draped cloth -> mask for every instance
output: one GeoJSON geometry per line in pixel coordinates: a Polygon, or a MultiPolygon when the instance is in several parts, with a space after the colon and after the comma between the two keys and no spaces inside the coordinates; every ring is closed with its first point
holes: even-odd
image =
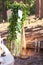
{"type": "Polygon", "coordinates": [[[0,65],[14,65],[14,59],[7,47],[3,44],[3,41],[0,37],[0,46],[2,49],[4,53],[5,51],[5,56],[0,56],[0,65]]]}

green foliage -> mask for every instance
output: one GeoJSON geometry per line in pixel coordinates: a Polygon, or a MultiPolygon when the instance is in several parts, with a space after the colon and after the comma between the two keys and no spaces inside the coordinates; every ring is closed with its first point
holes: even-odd
{"type": "Polygon", "coordinates": [[[27,10],[26,12],[27,8],[26,5],[24,3],[20,2],[20,3],[15,2],[11,5],[10,5],[12,12],[12,14],[9,20],[9,24],[10,22],[8,29],[9,32],[8,39],[10,41],[14,40],[16,44],[15,43],[16,49],[15,47],[16,50],[14,52],[16,53],[17,50],[17,55],[19,50],[20,53],[20,49],[21,39],[21,32],[23,23],[26,19],[27,15],[27,10]],[[23,16],[21,20],[18,15],[18,10],[22,10],[23,14],[22,16],[23,16]],[[19,18],[21,22],[18,22],[18,20],[19,18]]]}
{"type": "Polygon", "coordinates": [[[9,20],[10,24],[8,28],[9,30],[10,35],[9,33],[10,42],[12,40],[14,40],[18,37],[16,35],[18,31],[20,33],[21,30],[23,21],[26,19],[27,13],[26,9],[26,5],[21,2],[19,3],[15,2],[11,5],[12,15],[9,20]],[[21,20],[22,22],[18,22],[17,19],[19,18],[18,15],[18,10],[22,10],[23,12],[23,16],[21,20]]]}
{"type": "Polygon", "coordinates": [[[10,0],[5,0],[4,2],[6,10],[9,9],[11,8],[9,7],[12,3],[12,1],[10,0]]]}
{"type": "Polygon", "coordinates": [[[0,0],[0,13],[2,10],[2,1],[0,0]]]}
{"type": "Polygon", "coordinates": [[[12,16],[9,20],[10,24],[8,28],[9,34],[8,39],[9,37],[10,42],[12,40],[15,40],[16,36],[16,26],[17,24],[14,18],[13,13],[12,16]]]}
{"type": "Polygon", "coordinates": [[[27,2],[29,6],[30,15],[35,13],[35,0],[27,0],[27,2]]]}
{"type": "MultiPolygon", "coordinates": [[[[4,0],[4,5],[6,6],[3,6],[7,9],[5,10],[9,9],[10,4],[12,4],[12,1],[10,0],[4,0]]],[[[2,11],[2,7],[3,3],[2,5],[3,0],[0,0],[0,11],[2,11]]]]}
{"type": "Polygon", "coordinates": [[[30,9],[30,14],[35,14],[35,4],[31,6],[30,9]]]}

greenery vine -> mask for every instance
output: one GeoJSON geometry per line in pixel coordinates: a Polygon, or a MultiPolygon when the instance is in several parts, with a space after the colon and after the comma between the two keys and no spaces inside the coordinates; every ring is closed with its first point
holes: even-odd
{"type": "MultiPolygon", "coordinates": [[[[14,42],[14,45],[16,41],[16,47],[18,43],[19,46],[21,42],[20,40],[20,36],[17,37],[18,33],[20,34],[22,29],[23,23],[26,19],[27,15],[27,8],[26,4],[25,4],[22,2],[19,3],[15,1],[10,7],[11,7],[12,13],[12,14],[9,20],[10,26],[9,24],[8,30],[9,32],[8,39],[11,43],[12,41],[12,45],[14,42]],[[18,22],[18,18],[20,18],[18,15],[18,10],[21,10],[23,13],[21,21],[22,22],[18,22]]],[[[17,52],[19,50],[20,52],[20,47],[18,50],[16,48],[17,52]]],[[[16,51],[15,53],[17,54],[16,51]]]]}

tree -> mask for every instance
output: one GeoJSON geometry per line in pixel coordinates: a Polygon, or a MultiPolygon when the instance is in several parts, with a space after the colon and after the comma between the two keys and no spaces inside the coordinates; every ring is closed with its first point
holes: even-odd
{"type": "Polygon", "coordinates": [[[7,15],[5,5],[6,7],[5,2],[5,0],[2,0],[2,15],[4,20],[6,21],[7,19],[7,15]]]}

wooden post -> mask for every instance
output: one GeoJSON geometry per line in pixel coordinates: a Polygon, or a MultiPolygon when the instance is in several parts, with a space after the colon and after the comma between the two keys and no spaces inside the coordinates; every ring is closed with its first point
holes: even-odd
{"type": "Polygon", "coordinates": [[[40,50],[40,41],[38,41],[38,53],[40,50]]]}
{"type": "Polygon", "coordinates": [[[35,39],[35,53],[37,50],[37,39],[35,39]]]}
{"type": "Polygon", "coordinates": [[[23,27],[23,39],[24,49],[26,49],[26,45],[25,36],[25,29],[23,27]]]}
{"type": "MultiPolygon", "coordinates": [[[[26,45],[25,34],[24,23],[23,26],[21,34],[21,48],[20,52],[21,52],[23,51],[23,47],[25,51],[26,48],[26,45]]],[[[21,53],[21,54],[22,54],[23,53],[21,53]]]]}

